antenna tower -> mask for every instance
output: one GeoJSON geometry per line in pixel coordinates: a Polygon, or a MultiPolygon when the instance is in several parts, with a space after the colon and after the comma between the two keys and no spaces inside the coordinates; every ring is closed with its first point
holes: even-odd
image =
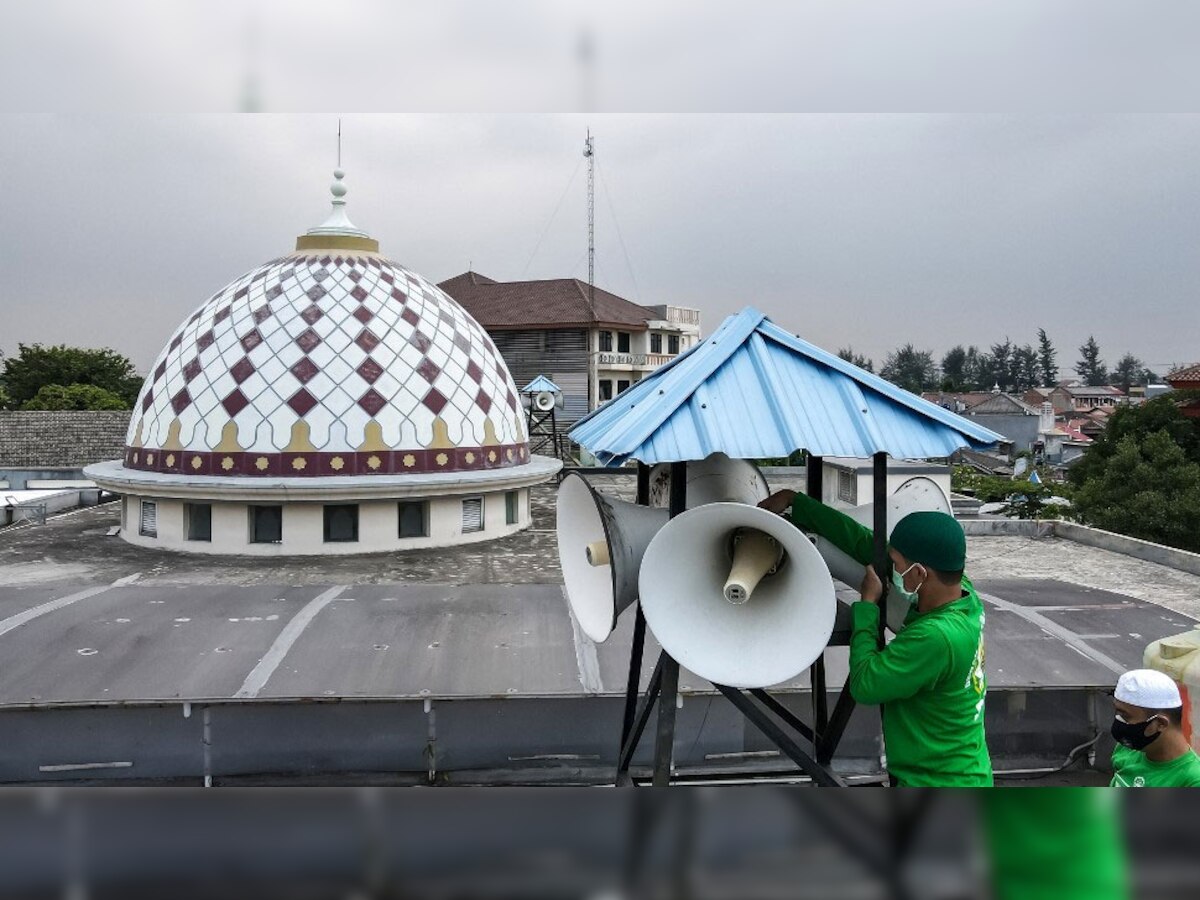
{"type": "Polygon", "coordinates": [[[588,129],[583,154],[588,161],[587,192],[588,238],[588,301],[593,317],[595,317],[594,292],[594,261],[595,257],[594,236],[594,140],[588,129]]]}

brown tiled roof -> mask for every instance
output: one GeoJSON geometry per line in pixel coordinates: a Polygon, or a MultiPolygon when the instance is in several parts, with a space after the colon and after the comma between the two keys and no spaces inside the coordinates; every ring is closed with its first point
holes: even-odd
{"type": "Polygon", "coordinates": [[[1173,385],[1177,382],[1189,383],[1196,382],[1200,382],[1200,362],[1193,365],[1179,369],[1168,374],[1164,380],[1173,385]]]}
{"type": "Polygon", "coordinates": [[[559,328],[570,326],[608,325],[630,330],[646,330],[647,320],[659,317],[654,311],[597,287],[594,291],[595,311],[589,306],[589,285],[577,279],[560,279],[508,282],[498,282],[476,273],[467,272],[442,282],[438,286],[464,307],[484,328],[506,329],[559,328]]]}
{"type": "Polygon", "coordinates": [[[1039,411],[1023,401],[1010,395],[1001,393],[989,395],[983,400],[968,408],[965,412],[970,415],[991,414],[1010,414],[1038,415],[1039,411]]]}
{"type": "Polygon", "coordinates": [[[941,406],[952,409],[956,400],[964,404],[964,409],[969,408],[991,397],[991,392],[952,392],[926,391],[921,394],[922,398],[941,406]]]}

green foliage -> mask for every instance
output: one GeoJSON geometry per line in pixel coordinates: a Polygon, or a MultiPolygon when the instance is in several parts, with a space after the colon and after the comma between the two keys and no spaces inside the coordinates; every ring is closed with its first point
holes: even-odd
{"type": "Polygon", "coordinates": [[[40,344],[19,344],[19,354],[4,361],[3,379],[12,405],[19,408],[34,398],[43,387],[50,385],[62,386],[88,385],[103,389],[120,398],[123,408],[131,408],[137,397],[142,381],[128,358],[110,349],[73,348],[62,345],[47,347],[40,344]]]}
{"type": "Polygon", "coordinates": [[[1056,361],[1056,351],[1054,347],[1043,328],[1038,328],[1038,369],[1042,386],[1050,386],[1055,384],[1058,379],[1058,367],[1056,361]]]}
{"type": "Polygon", "coordinates": [[[94,385],[77,383],[64,386],[55,384],[45,385],[37,391],[34,397],[22,404],[21,410],[124,410],[130,408],[123,398],[108,390],[94,385]]]}
{"type": "Polygon", "coordinates": [[[1194,552],[1200,552],[1200,464],[1193,460],[1166,428],[1146,435],[1127,433],[1116,442],[1112,452],[1077,491],[1075,505],[1079,520],[1103,529],[1194,552]]]}
{"type": "Polygon", "coordinates": [[[1081,357],[1075,366],[1075,370],[1086,386],[1101,386],[1109,383],[1109,374],[1105,364],[1101,361],[1099,346],[1092,335],[1087,340],[1079,349],[1081,357]]]}
{"type": "Polygon", "coordinates": [[[842,359],[868,372],[874,373],[873,362],[868,358],[853,351],[852,347],[848,346],[837,350],[837,356],[842,359]]]}
{"type": "Polygon", "coordinates": [[[915,393],[937,386],[939,382],[937,370],[931,351],[918,351],[909,343],[901,348],[889,354],[880,372],[881,376],[902,388],[915,393]]]}
{"type": "Polygon", "coordinates": [[[1005,502],[1003,514],[1026,519],[1060,518],[1063,512],[1062,505],[1049,503],[1050,497],[1070,497],[1062,484],[1051,483],[1048,471],[1042,470],[1038,472],[1043,481],[1037,485],[1023,478],[1015,480],[1009,477],[984,475],[967,466],[957,466],[952,473],[952,490],[959,493],[965,493],[973,496],[982,503],[1005,502]]]}
{"type": "Polygon", "coordinates": [[[1139,445],[1151,434],[1164,430],[1180,448],[1190,462],[1200,463],[1200,423],[1186,417],[1178,410],[1177,402],[1195,397],[1197,392],[1174,392],[1168,395],[1156,398],[1138,406],[1119,406],[1110,417],[1104,432],[1088,449],[1087,454],[1071,468],[1069,476],[1071,483],[1080,486],[1101,475],[1108,467],[1108,462],[1115,454],[1118,446],[1125,437],[1133,437],[1139,445]]]}
{"type": "Polygon", "coordinates": [[[3,385],[0,385],[0,410],[11,409],[11,399],[3,385]]]}

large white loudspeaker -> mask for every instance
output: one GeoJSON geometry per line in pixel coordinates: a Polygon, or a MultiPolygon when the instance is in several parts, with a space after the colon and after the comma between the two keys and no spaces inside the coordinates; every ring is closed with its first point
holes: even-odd
{"type": "MultiPolygon", "coordinates": [[[[952,515],[952,507],[940,487],[929,478],[918,476],[907,480],[888,498],[887,531],[889,538],[896,524],[908,514],[918,511],[939,511],[952,515]]],[[[813,542],[834,577],[856,590],[860,587],[865,574],[865,567],[839,549],[823,537],[817,536],[813,542]]],[[[907,601],[892,591],[887,601],[886,623],[893,632],[899,632],[910,608],[907,601]]],[[[870,528],[874,528],[874,504],[864,504],[844,512],[860,524],[870,528]]]]}
{"type": "Polygon", "coordinates": [[[765,510],[739,503],[710,503],[682,513],[666,524],[650,543],[643,558],[639,582],[641,605],[648,624],[661,646],[684,667],[711,682],[741,688],[766,687],[796,677],[818,658],[827,645],[836,619],[836,598],[829,570],[806,535],[785,520],[765,510]]]}
{"type": "Polygon", "coordinates": [[[541,391],[534,395],[531,402],[536,410],[544,412],[551,410],[556,404],[555,396],[553,392],[547,391],[541,391]]]}
{"type": "Polygon", "coordinates": [[[621,612],[638,598],[638,574],[646,547],[668,520],[668,510],[651,508],[605,496],[597,491],[579,474],[571,473],[562,480],[557,497],[557,532],[559,555],[567,597],[574,615],[584,633],[595,642],[604,642],[611,633],[621,612]]]}
{"type": "MultiPolygon", "coordinates": [[[[687,509],[714,502],[736,502],[755,505],[770,494],[768,484],[758,467],[749,461],[733,459],[721,452],[715,452],[703,460],[687,463],[687,509]]],[[[649,506],[667,507],[670,501],[671,464],[658,464],[652,468],[650,475],[650,491],[649,506]]]]}

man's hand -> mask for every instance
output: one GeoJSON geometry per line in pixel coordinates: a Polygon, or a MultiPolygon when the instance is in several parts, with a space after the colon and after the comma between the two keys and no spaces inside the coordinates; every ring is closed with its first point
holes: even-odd
{"type": "Polygon", "coordinates": [[[797,492],[789,489],[781,489],[758,503],[759,507],[776,514],[781,514],[790,508],[797,492]]]}
{"type": "Polygon", "coordinates": [[[865,575],[860,588],[860,595],[863,600],[870,603],[875,604],[879,602],[883,593],[883,586],[879,577],[876,573],[872,565],[865,566],[865,575]]]}

